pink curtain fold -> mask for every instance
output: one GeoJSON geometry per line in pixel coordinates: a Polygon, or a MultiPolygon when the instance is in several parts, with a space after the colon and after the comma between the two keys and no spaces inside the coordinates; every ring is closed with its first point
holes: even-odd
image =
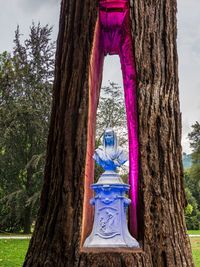
{"type": "Polygon", "coordinates": [[[129,145],[129,183],[131,187],[129,194],[132,202],[129,208],[129,225],[131,233],[136,239],[138,235],[137,216],[138,180],[138,151],[139,147],[138,142],[137,102],[136,81],[136,75],[134,57],[130,30],[129,9],[128,1],[118,1],[103,1],[99,3],[100,36],[103,45],[104,55],[111,54],[109,55],[118,54],[120,58],[123,80],[125,101],[127,116],[128,135],[129,145]]]}

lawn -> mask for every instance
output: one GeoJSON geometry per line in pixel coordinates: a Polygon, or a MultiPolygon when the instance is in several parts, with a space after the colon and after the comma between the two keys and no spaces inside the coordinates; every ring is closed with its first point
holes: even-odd
{"type": "Polygon", "coordinates": [[[200,235],[200,230],[188,230],[188,234],[191,235],[200,235]]]}
{"type": "MultiPolygon", "coordinates": [[[[9,239],[3,240],[5,239],[0,239],[0,266],[3,267],[21,267],[23,263],[25,256],[30,240],[31,239],[9,239]]],[[[191,237],[190,239],[191,241],[192,251],[196,267],[200,267],[200,237],[191,237]]],[[[192,232],[188,234],[198,234],[192,232]]]]}
{"type": "Polygon", "coordinates": [[[191,244],[192,248],[192,252],[194,260],[196,267],[200,267],[200,237],[190,237],[191,244]]]}
{"type": "Polygon", "coordinates": [[[27,251],[30,240],[28,239],[0,239],[0,266],[3,267],[21,267],[25,257],[26,251],[27,251]]]}

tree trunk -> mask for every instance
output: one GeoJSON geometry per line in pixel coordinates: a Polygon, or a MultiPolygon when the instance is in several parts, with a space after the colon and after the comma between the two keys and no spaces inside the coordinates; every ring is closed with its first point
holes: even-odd
{"type": "Polygon", "coordinates": [[[79,260],[84,191],[84,183],[87,141],[87,129],[88,115],[89,93],[88,87],[89,73],[89,65],[97,14],[98,2],[92,0],[86,1],[78,0],[74,1],[70,0],[62,0],[61,7],[59,31],[57,46],[55,76],[51,117],[47,148],[47,153],[44,182],[41,194],[40,204],[34,232],[30,244],[24,264],[24,266],[40,266],[44,267],[51,266],[76,266],[79,260]]]}
{"type": "Polygon", "coordinates": [[[84,190],[88,192],[84,178],[86,173],[85,168],[89,126],[88,121],[92,122],[94,127],[95,121],[88,117],[90,105],[89,100],[89,66],[97,17],[98,1],[90,0],[63,0],[61,6],[60,25],[57,46],[55,78],[51,119],[48,142],[45,175],[38,215],[35,228],[25,260],[24,266],[40,266],[44,267],[53,266],[104,266],[108,267],[115,266],[194,266],[191,251],[190,244],[184,220],[184,208],[186,203],[183,185],[183,171],[181,155],[181,119],[179,103],[176,40],[176,0],[156,1],[130,0],[130,8],[131,28],[137,75],[138,135],[139,141],[138,222],[139,226],[138,231],[141,249],[81,249],[86,230],[83,215],[84,190]]]}
{"type": "Polygon", "coordinates": [[[147,252],[151,260],[152,266],[194,266],[189,239],[184,218],[184,209],[186,205],[186,200],[184,190],[181,141],[181,118],[179,100],[178,77],[178,63],[176,41],[177,36],[176,21],[176,14],[177,8],[176,1],[167,0],[163,1],[152,1],[130,0],[130,11],[133,45],[135,52],[135,60],[137,76],[138,115],[139,156],[139,202],[138,211],[139,223],[139,239],[145,252],[147,252]]]}
{"type": "MultiPolygon", "coordinates": [[[[32,209],[31,205],[27,206],[26,207],[26,203],[24,203],[25,207],[24,208],[24,222],[23,226],[24,234],[29,234],[31,233],[32,215],[32,209]]],[[[32,193],[31,182],[33,174],[33,170],[31,166],[27,169],[26,183],[25,181],[26,196],[26,200],[32,196],[32,193]]],[[[32,158],[32,156],[28,157],[31,158],[32,158]]]]}
{"type": "Polygon", "coordinates": [[[29,207],[25,207],[25,211],[24,226],[24,234],[30,234],[31,230],[31,208],[29,207]]]}
{"type": "Polygon", "coordinates": [[[148,257],[145,252],[140,249],[120,248],[88,248],[86,249],[82,249],[81,251],[79,265],[77,266],[83,267],[87,266],[98,267],[108,267],[106,266],[119,267],[117,266],[130,267],[141,266],[150,267],[151,265],[149,260],[148,257]]]}

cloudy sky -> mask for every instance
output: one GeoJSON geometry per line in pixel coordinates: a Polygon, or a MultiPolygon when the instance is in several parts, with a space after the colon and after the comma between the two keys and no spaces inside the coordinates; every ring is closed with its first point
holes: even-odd
{"type": "MultiPolygon", "coordinates": [[[[200,0],[178,0],[178,12],[177,16],[178,20],[178,43],[179,65],[179,81],[180,99],[182,115],[182,122],[183,126],[182,133],[183,138],[182,139],[183,150],[188,153],[190,152],[189,141],[188,143],[187,135],[191,130],[191,125],[196,121],[200,121],[200,15],[199,17],[200,4],[200,0]]],[[[18,23],[20,30],[26,38],[29,32],[29,28],[33,20],[36,23],[40,21],[42,25],[46,25],[47,23],[54,26],[53,34],[52,36],[55,41],[57,37],[60,4],[60,0],[9,0],[5,1],[1,0],[0,19],[0,53],[6,50],[11,52],[13,47],[14,32],[18,23]]],[[[119,61],[117,57],[113,56],[114,57],[106,57],[104,65],[104,75],[103,84],[106,84],[109,79],[119,84],[122,84],[121,74],[119,61]]]]}

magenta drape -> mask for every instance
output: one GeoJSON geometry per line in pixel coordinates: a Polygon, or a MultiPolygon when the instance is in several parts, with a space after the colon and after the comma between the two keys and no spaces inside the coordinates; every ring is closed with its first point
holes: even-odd
{"type": "Polygon", "coordinates": [[[130,232],[137,239],[137,218],[138,176],[138,148],[139,150],[138,140],[137,105],[136,82],[136,75],[133,51],[130,29],[129,14],[129,7],[127,1],[112,1],[108,0],[106,1],[101,1],[99,4],[100,34],[105,55],[110,54],[118,54],[120,58],[123,77],[124,90],[127,118],[129,146],[129,183],[131,187],[129,194],[132,201],[129,210],[129,220],[130,232]]]}

